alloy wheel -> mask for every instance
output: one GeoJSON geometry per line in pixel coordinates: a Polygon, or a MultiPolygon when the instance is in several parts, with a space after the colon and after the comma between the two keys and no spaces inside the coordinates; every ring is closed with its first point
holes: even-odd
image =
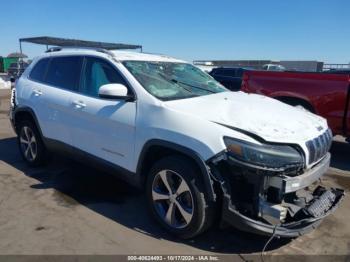
{"type": "Polygon", "coordinates": [[[27,160],[31,162],[35,160],[37,156],[37,143],[34,132],[33,131],[31,128],[27,126],[23,126],[22,130],[21,128],[20,139],[20,146],[23,154],[26,159],[27,160]]]}
{"type": "Polygon", "coordinates": [[[158,214],[163,220],[165,223],[174,228],[183,228],[187,226],[191,221],[194,213],[194,206],[193,197],[190,189],[187,183],[183,177],[179,174],[173,171],[169,170],[162,170],[155,175],[152,185],[152,196],[153,204],[158,214]]]}

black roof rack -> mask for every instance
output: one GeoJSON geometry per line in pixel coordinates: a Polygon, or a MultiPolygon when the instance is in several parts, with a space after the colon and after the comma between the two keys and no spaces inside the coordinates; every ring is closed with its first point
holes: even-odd
{"type": "Polygon", "coordinates": [[[111,55],[112,57],[113,55],[110,50],[108,50],[101,48],[85,47],[79,47],[75,46],[71,47],[72,46],[68,46],[66,47],[53,47],[49,48],[44,52],[46,53],[57,52],[62,50],[66,48],[72,48],[87,49],[91,49],[95,51],[111,55]]]}
{"type": "Polygon", "coordinates": [[[48,50],[48,46],[69,47],[75,47],[96,48],[108,50],[127,49],[140,49],[142,53],[142,45],[137,45],[117,43],[100,42],[83,40],[73,39],[62,38],[54,37],[43,36],[39,37],[21,38],[19,39],[21,54],[22,52],[22,42],[32,43],[37,44],[46,45],[48,50]]]}

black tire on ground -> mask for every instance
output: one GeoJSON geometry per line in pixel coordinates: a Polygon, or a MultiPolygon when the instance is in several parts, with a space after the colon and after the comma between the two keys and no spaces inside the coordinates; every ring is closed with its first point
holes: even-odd
{"type": "Polygon", "coordinates": [[[17,126],[18,130],[18,134],[17,139],[19,148],[21,155],[25,161],[29,166],[35,167],[40,166],[44,164],[48,158],[48,153],[45,146],[43,142],[40,134],[36,126],[32,121],[28,120],[24,120],[19,122],[17,126]],[[31,140],[33,142],[31,145],[32,150],[28,149],[27,144],[23,142],[23,138],[29,142],[31,142],[27,140],[31,140]],[[34,139],[29,139],[33,137],[34,139]]]}
{"type": "MultiPolygon", "coordinates": [[[[202,233],[210,227],[214,219],[215,215],[216,206],[214,202],[208,200],[208,193],[206,192],[201,172],[191,160],[181,155],[173,155],[161,159],[154,164],[147,177],[146,188],[147,201],[151,212],[155,219],[169,232],[177,237],[185,239],[192,238],[202,233]],[[169,183],[178,189],[172,192],[180,192],[178,184],[183,180],[179,179],[177,185],[174,181],[179,175],[187,183],[187,191],[179,194],[176,198],[178,201],[175,206],[174,200],[160,200],[164,202],[153,201],[153,187],[160,178],[160,174],[164,174],[164,170],[166,170],[167,178],[170,173],[169,183]],[[172,201],[176,210],[174,216],[183,220],[183,226],[179,228],[167,223],[165,217],[160,214],[159,206],[164,209],[164,212],[169,211],[171,202],[172,201]],[[188,200],[189,193],[192,200],[190,209],[192,214],[189,222],[185,220],[180,211],[179,204],[182,198],[186,196],[188,200]]],[[[164,183],[162,178],[160,183],[164,183]]]]}

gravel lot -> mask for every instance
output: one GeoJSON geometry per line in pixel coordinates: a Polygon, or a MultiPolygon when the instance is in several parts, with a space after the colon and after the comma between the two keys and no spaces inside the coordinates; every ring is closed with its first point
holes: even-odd
{"type": "MultiPolygon", "coordinates": [[[[159,254],[231,254],[239,258],[244,258],[249,254],[259,253],[267,240],[266,238],[240,232],[232,228],[222,229],[216,227],[194,240],[181,241],[173,238],[160,229],[150,217],[145,206],[145,201],[142,193],[116,179],[101,172],[66,159],[55,157],[46,168],[36,169],[28,168],[22,160],[17,147],[15,135],[10,126],[8,118],[9,90],[0,90],[0,254],[159,254]]],[[[337,212],[326,219],[316,231],[292,241],[274,240],[269,248],[270,254],[333,254],[350,255],[350,199],[346,197],[337,212]]],[[[323,184],[341,187],[350,190],[350,145],[337,138],[332,147],[332,166],[323,180],[323,184]]]]}

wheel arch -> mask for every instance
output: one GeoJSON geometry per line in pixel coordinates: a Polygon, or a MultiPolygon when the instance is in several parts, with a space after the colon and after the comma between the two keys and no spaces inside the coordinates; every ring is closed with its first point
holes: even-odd
{"type": "Polygon", "coordinates": [[[193,150],[189,148],[172,142],[156,139],[152,139],[145,143],[140,153],[136,171],[137,174],[140,179],[142,185],[144,185],[149,171],[152,166],[154,162],[166,156],[175,154],[182,155],[188,158],[198,167],[201,172],[203,177],[204,185],[209,195],[211,201],[216,201],[216,195],[214,189],[214,183],[210,175],[210,171],[208,167],[205,162],[198,153],[193,150]]]}
{"type": "Polygon", "coordinates": [[[34,111],[29,107],[18,107],[14,110],[13,115],[13,123],[15,131],[18,132],[17,127],[19,122],[26,119],[27,120],[29,120],[33,122],[37,128],[42,138],[43,138],[43,135],[37,118],[34,111]]]}

